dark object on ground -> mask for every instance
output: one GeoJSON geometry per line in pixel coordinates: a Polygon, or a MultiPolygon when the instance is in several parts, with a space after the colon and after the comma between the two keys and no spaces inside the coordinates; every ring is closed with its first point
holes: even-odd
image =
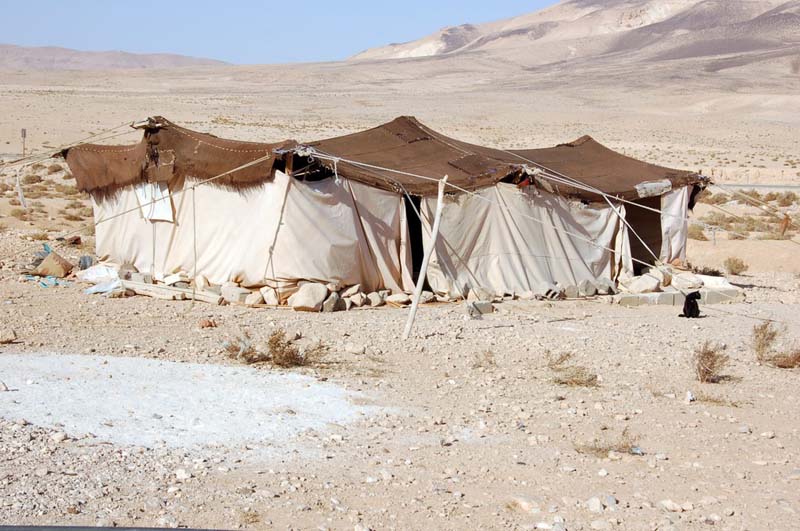
{"type": "Polygon", "coordinates": [[[684,303],[683,312],[679,317],[690,318],[700,318],[700,312],[699,305],[697,301],[701,299],[701,294],[698,292],[694,292],[687,295],[684,303]]]}

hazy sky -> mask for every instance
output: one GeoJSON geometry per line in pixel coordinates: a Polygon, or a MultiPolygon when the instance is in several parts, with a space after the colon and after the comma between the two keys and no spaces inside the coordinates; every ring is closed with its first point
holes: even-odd
{"type": "Polygon", "coordinates": [[[219,59],[235,63],[265,63],[332,60],[343,59],[366,48],[420,38],[445,26],[485,22],[534,11],[557,0],[372,0],[312,0],[278,1],[235,0],[221,1],[193,0],[0,0],[2,11],[0,43],[34,46],[52,45],[85,50],[121,50],[135,52],[168,52],[219,59]]]}

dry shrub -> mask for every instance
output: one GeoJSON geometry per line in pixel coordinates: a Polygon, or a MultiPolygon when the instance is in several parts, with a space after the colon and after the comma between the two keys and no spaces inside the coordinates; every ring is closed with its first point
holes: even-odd
{"type": "Polygon", "coordinates": [[[63,220],[76,222],[77,221],[82,221],[84,218],[82,216],[74,214],[75,213],[68,213],[63,216],[63,220]]]}
{"type": "Polygon", "coordinates": [[[13,190],[12,186],[6,183],[2,182],[0,182],[0,194],[4,194],[6,192],[13,190]]]}
{"type": "Polygon", "coordinates": [[[268,343],[271,363],[277,367],[286,368],[303,367],[318,364],[327,353],[328,349],[321,341],[302,352],[287,338],[284,330],[278,329],[271,334],[268,343]]]}
{"type": "Polygon", "coordinates": [[[9,200],[9,204],[12,206],[20,206],[21,204],[19,200],[15,197],[9,200]]]}
{"type": "Polygon", "coordinates": [[[791,369],[800,368],[800,349],[795,349],[792,351],[784,353],[775,353],[774,346],[781,332],[777,329],[769,322],[762,323],[764,324],[754,326],[753,331],[753,347],[758,361],[765,364],[778,368],[785,369],[791,369]]]}
{"type": "Polygon", "coordinates": [[[729,357],[722,353],[722,347],[706,341],[702,346],[695,351],[694,356],[694,365],[697,378],[702,383],[716,383],[721,380],[721,376],[720,372],[726,367],[729,361],[729,357]]]}
{"type": "Polygon", "coordinates": [[[789,191],[783,193],[777,198],[778,206],[783,207],[789,207],[796,203],[798,199],[797,193],[789,191]]]}
{"type": "Polygon", "coordinates": [[[45,165],[37,162],[37,163],[32,164],[30,168],[31,168],[32,171],[40,171],[44,169],[45,169],[45,165]]]}
{"type": "Polygon", "coordinates": [[[730,275],[740,275],[748,270],[749,266],[741,259],[737,257],[729,257],[724,261],[723,265],[730,275]]]}
{"type": "Polygon", "coordinates": [[[57,173],[63,170],[63,167],[59,164],[51,164],[47,169],[47,174],[50,175],[57,173]]]}
{"type": "Polygon", "coordinates": [[[688,229],[688,238],[699,241],[708,241],[708,237],[705,234],[703,228],[699,225],[690,225],[688,229]]]}
{"type": "Polygon", "coordinates": [[[730,407],[737,408],[741,405],[738,402],[730,401],[726,399],[703,393],[698,393],[695,397],[696,402],[714,405],[724,407],[730,407]]]}
{"type": "Polygon", "coordinates": [[[19,208],[13,208],[9,213],[10,216],[22,221],[27,221],[29,218],[28,213],[26,210],[19,208]]]}
{"type": "Polygon", "coordinates": [[[578,453],[590,455],[603,459],[607,458],[610,452],[616,452],[622,454],[634,454],[634,449],[638,448],[639,444],[634,437],[630,435],[628,428],[625,428],[618,439],[614,441],[603,441],[596,438],[591,444],[576,445],[575,448],[578,453]]]}
{"type": "Polygon", "coordinates": [[[482,353],[476,355],[472,367],[474,369],[491,369],[497,367],[497,364],[495,359],[494,354],[491,350],[487,350],[482,353]]]}
{"type": "Polygon", "coordinates": [[[73,176],[70,171],[66,171],[62,177],[63,180],[68,180],[73,178],[73,176]]]}
{"type": "Polygon", "coordinates": [[[551,351],[546,351],[547,363],[547,368],[553,371],[560,371],[566,369],[565,365],[568,361],[572,359],[573,355],[571,352],[565,352],[555,355],[550,352],[551,351]]]}
{"type": "Polygon", "coordinates": [[[744,240],[748,238],[750,234],[746,231],[737,231],[735,232],[731,231],[733,232],[728,232],[728,239],[731,240],[744,240]]]}
{"type": "Polygon", "coordinates": [[[30,238],[36,241],[45,241],[49,240],[49,236],[46,232],[40,231],[41,232],[37,232],[30,235],[30,238]]]}
{"type": "Polygon", "coordinates": [[[722,277],[723,275],[722,271],[715,268],[704,266],[694,266],[690,263],[686,266],[695,274],[707,276],[722,277]]]}
{"type": "Polygon", "coordinates": [[[725,193],[714,194],[707,190],[705,190],[699,194],[696,199],[696,202],[701,203],[715,205],[723,204],[728,202],[731,200],[731,196],[725,193]]]}
{"type": "Polygon", "coordinates": [[[22,183],[26,185],[32,185],[40,183],[44,180],[39,176],[34,174],[30,174],[25,176],[22,179],[22,183]]]}
{"type": "Polygon", "coordinates": [[[84,203],[80,201],[72,200],[74,201],[71,201],[65,205],[65,208],[70,209],[80,209],[84,207],[84,203]]]}
{"type": "Polygon", "coordinates": [[[237,338],[227,341],[223,344],[223,348],[227,352],[229,357],[238,361],[248,364],[260,363],[268,361],[269,357],[265,354],[258,352],[253,345],[252,338],[246,330],[242,330],[237,338]]]}
{"type": "Polygon", "coordinates": [[[560,370],[560,374],[553,379],[554,383],[564,386],[573,387],[581,387],[590,388],[599,386],[598,376],[585,367],[581,366],[572,366],[560,370]]]}

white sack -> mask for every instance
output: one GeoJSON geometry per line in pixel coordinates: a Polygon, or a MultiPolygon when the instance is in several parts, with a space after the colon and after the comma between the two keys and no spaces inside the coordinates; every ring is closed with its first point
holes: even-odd
{"type": "MultiPolygon", "coordinates": [[[[498,184],[475,195],[465,194],[447,198],[441,222],[440,235],[426,278],[435,292],[452,296],[463,296],[469,289],[480,287],[495,294],[532,292],[537,283],[544,281],[557,282],[563,285],[578,285],[582,280],[612,279],[616,274],[615,254],[605,248],[614,249],[619,231],[619,217],[608,205],[581,205],[555,195],[543,193],[539,195],[511,184],[498,184]]],[[[436,206],[436,198],[426,198],[422,200],[423,236],[426,246],[430,239],[431,225],[436,206]]]]}

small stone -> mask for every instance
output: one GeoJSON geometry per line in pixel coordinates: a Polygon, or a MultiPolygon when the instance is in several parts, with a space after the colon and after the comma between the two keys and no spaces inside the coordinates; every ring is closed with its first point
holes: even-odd
{"type": "Polygon", "coordinates": [[[761,437],[764,438],[769,439],[773,439],[776,437],[775,433],[771,431],[766,431],[768,432],[761,433],[761,437]]]}
{"type": "Polygon", "coordinates": [[[232,286],[227,283],[221,287],[221,295],[225,301],[230,303],[243,304],[251,293],[250,290],[234,285],[232,286]]]}
{"type": "Polygon", "coordinates": [[[217,327],[217,323],[212,319],[206,319],[208,318],[204,319],[201,319],[198,324],[198,325],[200,329],[206,329],[215,328],[217,327]]]}
{"type": "Polygon", "coordinates": [[[610,529],[611,526],[609,522],[604,520],[594,520],[596,521],[592,521],[590,525],[592,530],[605,530],[610,529]]]}
{"type": "Polygon", "coordinates": [[[597,288],[594,283],[588,280],[585,280],[580,283],[578,287],[580,296],[583,297],[594,297],[598,292],[597,288]]]}
{"type": "Polygon", "coordinates": [[[40,467],[35,470],[34,473],[37,477],[44,477],[48,475],[49,471],[46,467],[40,467]]]}
{"type": "Polygon", "coordinates": [[[280,306],[280,298],[277,291],[273,288],[269,287],[263,287],[260,291],[265,304],[271,306],[280,306]]]}
{"type": "Polygon", "coordinates": [[[16,332],[12,329],[8,328],[3,328],[5,329],[0,330],[0,344],[11,344],[17,340],[17,336],[16,332]]]}
{"type": "Polygon", "coordinates": [[[351,343],[347,343],[344,350],[348,353],[358,355],[363,355],[366,351],[366,347],[358,345],[351,343]]]}
{"type": "Polygon", "coordinates": [[[176,470],[175,471],[175,475],[176,479],[180,481],[184,481],[189,479],[192,477],[191,473],[190,473],[184,469],[178,469],[176,470]]]}
{"type": "Polygon", "coordinates": [[[409,295],[405,293],[398,293],[386,297],[386,302],[390,304],[397,305],[407,305],[411,303],[411,299],[409,295]]]}
{"type": "Polygon", "coordinates": [[[245,299],[245,305],[252,306],[261,305],[265,303],[263,296],[260,291],[254,291],[249,294],[245,299]]]}
{"type": "Polygon", "coordinates": [[[571,285],[565,288],[564,292],[566,299],[577,299],[580,295],[580,291],[578,287],[579,286],[571,285]]]}
{"type": "Polygon", "coordinates": [[[68,438],[66,434],[63,432],[56,432],[52,434],[51,433],[50,438],[51,440],[56,443],[60,443],[64,441],[68,438]]]}
{"type": "Polygon", "coordinates": [[[342,298],[351,297],[361,292],[361,286],[360,284],[356,284],[356,285],[350,287],[345,290],[340,294],[342,298]]]}
{"type": "Polygon", "coordinates": [[[659,504],[662,508],[669,512],[682,512],[682,507],[676,503],[671,500],[667,499],[668,500],[662,500],[659,504]]]}
{"type": "Polygon", "coordinates": [[[599,513],[603,512],[603,505],[601,501],[598,497],[593,497],[586,501],[586,508],[591,512],[595,513],[599,513]]]}
{"type": "Polygon", "coordinates": [[[510,500],[509,506],[515,508],[521,512],[528,513],[536,513],[540,512],[540,505],[535,501],[531,499],[524,497],[519,496],[515,496],[510,500]]]}
{"type": "Polygon", "coordinates": [[[373,292],[367,295],[367,302],[370,307],[379,307],[385,304],[384,298],[377,292],[373,292]]]}
{"type": "Polygon", "coordinates": [[[603,477],[607,477],[609,474],[607,470],[605,469],[600,469],[602,470],[598,471],[598,476],[603,477]]]}
{"type": "Polygon", "coordinates": [[[751,433],[751,429],[747,426],[741,426],[738,431],[742,434],[749,434],[751,433]]]}
{"type": "Polygon", "coordinates": [[[346,306],[340,295],[336,292],[332,292],[325,301],[322,306],[322,312],[328,313],[333,312],[345,310],[346,306]]]}
{"type": "Polygon", "coordinates": [[[615,511],[618,505],[618,500],[612,495],[607,495],[603,500],[603,504],[606,509],[613,511],[615,511]]]}
{"type": "Polygon", "coordinates": [[[681,509],[685,512],[689,512],[694,510],[694,505],[690,502],[686,502],[681,505],[681,509]]]}
{"type": "Polygon", "coordinates": [[[367,303],[367,296],[362,293],[357,293],[349,297],[350,301],[351,301],[353,306],[359,308],[363,306],[367,303]]]}
{"type": "Polygon", "coordinates": [[[296,293],[289,298],[288,303],[295,311],[310,312],[320,312],[323,304],[328,296],[328,290],[325,285],[314,283],[307,283],[302,285],[296,293]]]}

